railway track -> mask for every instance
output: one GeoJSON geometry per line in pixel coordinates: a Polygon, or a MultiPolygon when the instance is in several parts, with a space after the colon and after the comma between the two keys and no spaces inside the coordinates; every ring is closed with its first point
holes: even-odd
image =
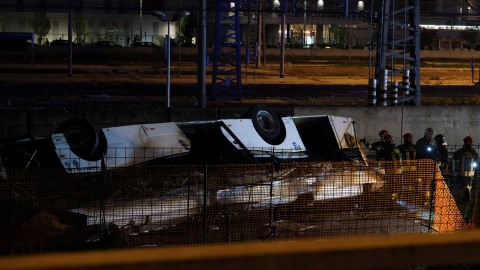
{"type": "MultiPolygon", "coordinates": [[[[5,82],[1,84],[0,97],[34,97],[39,95],[48,96],[94,96],[98,95],[121,96],[156,96],[166,94],[166,83],[132,83],[104,82],[94,83],[90,82],[80,83],[34,82],[5,82]]],[[[368,94],[368,85],[355,85],[333,84],[326,85],[300,84],[250,84],[248,85],[243,85],[243,96],[250,98],[265,98],[284,97],[288,98],[323,97],[340,97],[367,98],[368,94]]],[[[478,96],[480,92],[475,86],[457,85],[440,86],[438,85],[422,85],[422,97],[465,97],[465,98],[478,96]]],[[[172,97],[188,97],[197,95],[197,83],[186,83],[182,84],[176,83],[171,85],[171,93],[172,97]]],[[[211,84],[207,84],[207,89],[211,89],[211,84]]]]}

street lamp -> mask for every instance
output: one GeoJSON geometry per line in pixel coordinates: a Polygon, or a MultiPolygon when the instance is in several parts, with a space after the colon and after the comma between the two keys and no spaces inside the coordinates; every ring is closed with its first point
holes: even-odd
{"type": "Polygon", "coordinates": [[[359,1],[357,6],[357,10],[360,12],[363,12],[364,10],[364,3],[363,1],[359,1]]]}
{"type": "MultiPolygon", "coordinates": [[[[167,27],[168,31],[167,36],[167,53],[167,106],[167,110],[171,109],[170,108],[170,22],[179,21],[182,17],[187,16],[190,14],[188,11],[164,12],[155,10],[152,14],[162,21],[167,22],[167,27]]],[[[170,119],[167,120],[170,121],[170,119]]]]}
{"type": "Polygon", "coordinates": [[[324,6],[324,1],[322,0],[318,0],[317,3],[317,9],[319,10],[323,10],[324,6]]]}

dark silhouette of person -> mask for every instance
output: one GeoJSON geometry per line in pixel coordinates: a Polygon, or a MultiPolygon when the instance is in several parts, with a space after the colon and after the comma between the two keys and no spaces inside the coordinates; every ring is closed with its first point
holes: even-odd
{"type": "Polygon", "coordinates": [[[417,150],[416,145],[413,144],[413,136],[411,133],[407,133],[403,135],[404,143],[398,147],[401,155],[401,159],[404,160],[415,160],[417,156],[417,150]]]}
{"type": "Polygon", "coordinates": [[[417,159],[429,159],[436,160],[436,156],[437,152],[435,143],[433,142],[432,137],[435,132],[432,128],[426,128],[424,137],[420,139],[416,142],[417,152],[417,159]]]}
{"type": "Polygon", "coordinates": [[[457,178],[463,185],[464,189],[464,198],[467,202],[471,200],[472,188],[473,180],[475,175],[475,171],[478,163],[478,154],[476,150],[472,148],[473,140],[471,136],[464,137],[464,143],[463,147],[459,149],[454,153],[453,158],[455,165],[455,171],[458,173],[457,178]]]}
{"type": "Polygon", "coordinates": [[[446,145],[447,145],[445,138],[442,134],[437,134],[434,139],[436,144],[437,152],[437,158],[436,160],[439,167],[442,172],[443,173],[447,173],[449,169],[448,152],[446,145]]]}

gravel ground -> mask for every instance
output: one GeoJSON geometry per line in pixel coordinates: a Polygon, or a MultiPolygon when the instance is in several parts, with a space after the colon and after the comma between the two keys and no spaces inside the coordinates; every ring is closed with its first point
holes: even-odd
{"type": "MultiPolygon", "coordinates": [[[[4,87],[0,92],[0,107],[17,106],[25,107],[46,106],[68,107],[77,106],[87,107],[110,104],[110,107],[130,105],[136,107],[161,106],[167,102],[164,94],[153,91],[153,95],[137,97],[131,93],[110,95],[105,92],[94,93],[100,86],[111,85],[116,85],[120,88],[131,85],[166,85],[166,74],[162,69],[154,66],[75,66],[73,77],[69,77],[62,71],[65,67],[61,65],[52,66],[40,65],[33,66],[25,65],[1,65],[0,70],[0,84],[4,87]],[[88,90],[94,89],[93,93],[72,95],[63,93],[61,89],[55,92],[46,94],[42,89],[54,85],[71,88],[90,86],[88,90]],[[32,95],[20,95],[15,91],[16,86],[27,84],[35,89],[32,95]]],[[[278,66],[270,66],[259,69],[244,69],[242,80],[243,85],[260,85],[265,84],[282,86],[287,84],[310,85],[332,85],[337,84],[367,87],[368,79],[374,71],[362,62],[346,63],[339,62],[310,65],[298,65],[285,67],[285,76],[280,79],[278,66]]],[[[207,100],[207,106],[232,105],[232,104],[245,105],[261,103],[291,106],[367,106],[368,101],[363,98],[335,97],[294,97],[290,95],[279,95],[273,98],[252,98],[246,97],[239,101],[227,100],[219,101],[207,100]]],[[[435,65],[427,62],[427,67],[422,67],[421,80],[422,85],[474,86],[469,66],[435,65]]],[[[184,65],[179,76],[177,68],[172,68],[171,75],[171,83],[180,85],[185,84],[197,84],[196,65],[184,65]]],[[[422,95],[422,105],[460,105],[465,102],[477,104],[477,99],[461,99],[454,97],[432,99],[422,95]]],[[[171,102],[172,106],[195,106],[197,96],[188,96],[178,97],[172,96],[171,102]]],[[[205,82],[211,83],[210,68],[205,82]]]]}

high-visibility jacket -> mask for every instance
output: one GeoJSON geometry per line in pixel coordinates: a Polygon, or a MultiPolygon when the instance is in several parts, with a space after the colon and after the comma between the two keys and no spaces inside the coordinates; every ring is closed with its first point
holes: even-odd
{"type": "Polygon", "coordinates": [[[455,171],[457,171],[459,175],[459,176],[463,176],[468,177],[473,176],[475,171],[475,167],[478,161],[478,155],[477,151],[472,148],[470,147],[472,146],[465,146],[455,152],[453,156],[453,160],[455,161],[455,171]]]}
{"type": "Polygon", "coordinates": [[[410,142],[406,142],[406,143],[399,146],[399,152],[400,150],[402,160],[415,160],[417,157],[417,150],[416,146],[412,143],[410,142]]]}

